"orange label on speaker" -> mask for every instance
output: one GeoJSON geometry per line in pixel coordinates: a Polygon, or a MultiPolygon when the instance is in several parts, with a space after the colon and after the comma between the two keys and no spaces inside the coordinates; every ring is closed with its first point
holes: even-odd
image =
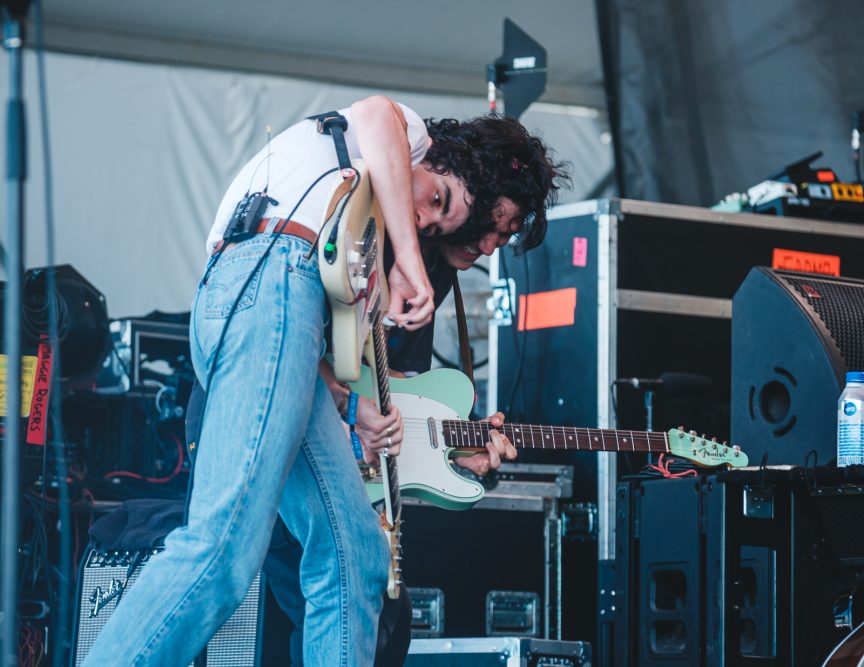
{"type": "Polygon", "coordinates": [[[840,257],[836,256],[775,248],[773,251],[772,268],[836,276],[840,276],[840,257]]]}
{"type": "Polygon", "coordinates": [[[562,289],[519,296],[518,331],[531,330],[561,326],[569,326],[574,324],[577,292],[575,287],[562,289]]]}

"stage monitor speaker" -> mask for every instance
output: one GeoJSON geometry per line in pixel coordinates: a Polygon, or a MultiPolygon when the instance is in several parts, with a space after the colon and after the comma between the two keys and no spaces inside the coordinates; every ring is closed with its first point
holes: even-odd
{"type": "MultiPolygon", "coordinates": [[[[116,607],[124,592],[134,586],[143,568],[151,557],[162,549],[155,549],[147,552],[89,551],[81,568],[75,634],[75,642],[73,667],[78,667],[83,661],[101,630],[116,607]],[[133,563],[137,563],[130,575],[128,571],[133,563]]],[[[259,667],[260,661],[265,587],[260,572],[255,578],[245,598],[233,614],[209,641],[204,651],[189,667],[259,667]]]]}
{"type": "Polygon", "coordinates": [[[769,463],[803,465],[809,452],[816,451],[818,465],[836,458],[836,404],[844,385],[845,371],[864,370],[864,281],[782,271],[758,267],[750,272],[734,296],[732,321],[731,441],[742,446],[755,464],[767,454],[769,463]]]}

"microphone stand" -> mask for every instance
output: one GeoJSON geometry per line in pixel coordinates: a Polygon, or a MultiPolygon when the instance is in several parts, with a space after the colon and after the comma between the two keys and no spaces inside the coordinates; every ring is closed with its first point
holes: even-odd
{"type": "Polygon", "coordinates": [[[14,667],[17,663],[18,617],[18,601],[20,508],[21,372],[21,304],[23,251],[24,185],[26,178],[26,137],[24,104],[22,95],[23,47],[23,17],[0,1],[3,23],[3,45],[8,54],[10,91],[7,106],[6,174],[7,192],[7,244],[6,267],[7,279],[5,296],[4,333],[6,364],[6,405],[2,465],[2,532],[0,536],[0,612],[0,657],[3,667],[14,667]]]}
{"type": "Polygon", "coordinates": [[[653,431],[653,409],[654,389],[645,389],[644,392],[643,402],[646,414],[646,431],[650,432],[653,431]]]}

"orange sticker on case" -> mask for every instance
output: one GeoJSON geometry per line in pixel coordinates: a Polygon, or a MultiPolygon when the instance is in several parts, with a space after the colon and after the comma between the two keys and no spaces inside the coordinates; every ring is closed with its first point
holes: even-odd
{"type": "Polygon", "coordinates": [[[836,256],[775,248],[773,251],[772,268],[836,276],[840,276],[840,257],[836,256]]]}
{"type": "Polygon", "coordinates": [[[518,330],[522,331],[573,325],[575,321],[575,312],[577,297],[577,288],[565,288],[557,290],[542,292],[519,296],[518,330]]]}

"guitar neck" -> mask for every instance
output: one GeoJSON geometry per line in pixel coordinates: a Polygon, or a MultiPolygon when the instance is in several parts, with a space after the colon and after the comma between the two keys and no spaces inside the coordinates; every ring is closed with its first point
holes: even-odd
{"type": "MultiPolygon", "coordinates": [[[[631,452],[669,452],[669,441],[666,433],[641,431],[530,425],[508,423],[496,429],[510,440],[516,448],[538,449],[631,452]]],[[[488,422],[457,420],[442,420],[442,424],[445,446],[458,449],[479,450],[485,449],[485,443],[491,440],[489,433],[493,428],[488,422]]]]}
{"type": "MultiPolygon", "coordinates": [[[[376,377],[376,395],[379,409],[382,415],[389,414],[391,407],[391,399],[389,377],[389,368],[387,356],[386,338],[383,325],[384,314],[377,307],[372,316],[372,323],[371,340],[373,349],[370,362],[376,377]]],[[[388,520],[392,526],[397,526],[401,516],[401,504],[396,457],[388,456],[382,456],[386,474],[388,520]]]]}
{"type": "Polygon", "coordinates": [[[383,325],[383,315],[379,308],[376,308],[372,316],[372,323],[371,336],[373,348],[371,363],[376,377],[376,385],[378,406],[382,415],[388,415],[391,408],[391,400],[389,380],[389,368],[387,355],[386,340],[383,325]]]}

